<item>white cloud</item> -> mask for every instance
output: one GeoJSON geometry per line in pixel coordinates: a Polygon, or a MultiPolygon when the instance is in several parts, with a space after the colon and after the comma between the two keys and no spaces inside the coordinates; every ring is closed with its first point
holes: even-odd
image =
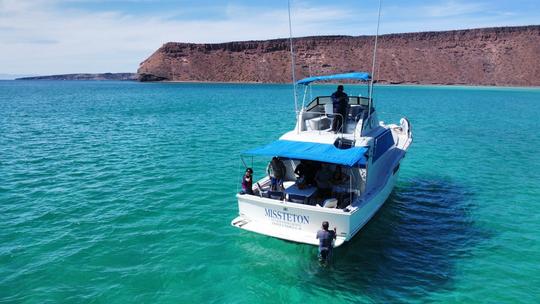
{"type": "MultiPolygon", "coordinates": [[[[0,9],[0,42],[3,46],[0,50],[0,73],[57,73],[123,71],[135,71],[139,63],[165,42],[171,41],[194,42],[222,42],[234,40],[261,39],[284,37],[288,36],[287,10],[271,10],[256,12],[245,7],[229,7],[227,13],[228,18],[212,20],[173,20],[166,16],[155,16],[141,17],[115,12],[88,12],[77,10],[62,11],[54,9],[55,1],[23,1],[3,0],[0,9]]],[[[304,12],[298,14],[298,27],[295,32],[301,35],[307,34],[307,29],[314,30],[303,24],[313,22],[322,23],[339,17],[342,12],[335,10],[327,10],[312,8],[311,12],[317,16],[304,12]]]]}
{"type": "Polygon", "coordinates": [[[428,5],[422,8],[422,10],[427,17],[443,17],[463,15],[477,13],[484,11],[488,8],[484,3],[466,2],[449,1],[436,5],[428,5]]]}
{"type": "MultiPolygon", "coordinates": [[[[180,12],[155,15],[137,16],[115,11],[99,12],[59,9],[55,0],[38,0],[32,1],[0,0],[0,73],[50,74],[55,73],[136,71],[138,64],[164,43],[169,41],[190,42],[219,42],[289,37],[287,9],[255,9],[244,6],[228,5],[222,18],[190,19],[179,20],[172,18],[180,12]]],[[[462,15],[482,9],[480,4],[461,4],[452,0],[439,7],[427,6],[418,10],[388,7],[383,12],[382,33],[428,30],[439,30],[503,24],[512,25],[516,17],[508,14],[484,17],[467,18],[462,15]]],[[[375,33],[375,8],[337,8],[333,5],[323,6],[314,6],[306,2],[295,1],[293,13],[293,35],[298,36],[338,34],[358,35],[375,33]]],[[[521,24],[527,24],[528,19],[520,18],[521,24]]],[[[196,8],[186,8],[186,13],[196,8]]]]}

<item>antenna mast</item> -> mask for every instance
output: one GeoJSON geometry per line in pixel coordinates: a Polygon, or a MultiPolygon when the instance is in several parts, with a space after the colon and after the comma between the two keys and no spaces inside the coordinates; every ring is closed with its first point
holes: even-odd
{"type": "Polygon", "coordinates": [[[374,46],[373,54],[371,79],[369,87],[369,93],[368,95],[369,99],[368,120],[368,122],[370,117],[371,119],[371,111],[373,100],[372,102],[373,96],[373,83],[375,79],[375,73],[376,55],[378,39],[380,24],[381,12],[381,8],[382,0],[379,0],[378,16],[377,27],[374,46]]]}
{"type": "Polygon", "coordinates": [[[292,79],[293,85],[293,92],[295,104],[295,112],[298,113],[298,109],[297,92],[296,86],[295,65],[295,61],[293,45],[292,31],[291,12],[290,0],[288,0],[288,5],[289,37],[290,44],[291,62],[292,79]]]}

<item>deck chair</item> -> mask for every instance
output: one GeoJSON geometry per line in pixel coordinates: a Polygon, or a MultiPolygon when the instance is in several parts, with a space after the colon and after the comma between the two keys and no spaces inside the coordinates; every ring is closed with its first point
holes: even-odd
{"type": "Polygon", "coordinates": [[[335,198],[329,198],[331,199],[326,199],[323,203],[323,207],[326,208],[336,208],[338,204],[338,200],[335,198]]]}
{"type": "Polygon", "coordinates": [[[288,197],[290,202],[299,203],[304,204],[306,200],[307,199],[303,196],[291,194],[289,194],[288,197]]]}
{"type": "Polygon", "coordinates": [[[274,199],[283,200],[284,196],[284,193],[281,191],[270,191],[269,189],[268,193],[268,197],[272,199],[274,199]]]}

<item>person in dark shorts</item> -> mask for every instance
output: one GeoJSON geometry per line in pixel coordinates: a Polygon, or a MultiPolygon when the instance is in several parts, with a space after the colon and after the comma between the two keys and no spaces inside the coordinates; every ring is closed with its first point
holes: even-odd
{"type": "Polygon", "coordinates": [[[326,221],[322,221],[322,229],[317,232],[316,238],[319,239],[319,261],[322,263],[327,263],[332,254],[333,242],[336,238],[336,228],[329,230],[329,223],[326,221]]]}
{"type": "Polygon", "coordinates": [[[277,157],[273,157],[267,168],[267,173],[271,180],[271,191],[275,191],[283,189],[283,180],[285,176],[286,172],[286,170],[285,166],[282,161],[278,158],[277,157]]]}
{"type": "Polygon", "coordinates": [[[247,168],[245,174],[242,179],[242,190],[241,194],[248,194],[252,195],[253,193],[253,187],[252,189],[253,181],[253,175],[252,177],[253,172],[252,168],[247,168]]]}
{"type": "Polygon", "coordinates": [[[349,99],[348,95],[344,91],[343,85],[339,85],[336,91],[331,96],[335,116],[334,117],[332,126],[332,130],[336,133],[340,132],[344,132],[343,123],[346,117],[349,99]]]}

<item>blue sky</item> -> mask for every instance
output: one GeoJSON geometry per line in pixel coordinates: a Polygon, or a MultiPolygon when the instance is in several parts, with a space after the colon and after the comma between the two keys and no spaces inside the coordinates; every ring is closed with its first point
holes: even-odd
{"type": "MultiPolygon", "coordinates": [[[[0,0],[0,74],[49,74],[87,72],[135,72],[140,63],[165,42],[171,41],[188,42],[218,42],[288,37],[287,0],[235,1],[135,0],[0,0]]],[[[381,33],[417,32],[499,26],[540,24],[540,0],[497,1],[457,0],[407,1],[383,0],[381,33]]],[[[293,20],[293,34],[297,36],[318,35],[368,35],[375,34],[378,0],[364,1],[340,0],[330,1],[308,0],[291,0],[293,20]]]]}

